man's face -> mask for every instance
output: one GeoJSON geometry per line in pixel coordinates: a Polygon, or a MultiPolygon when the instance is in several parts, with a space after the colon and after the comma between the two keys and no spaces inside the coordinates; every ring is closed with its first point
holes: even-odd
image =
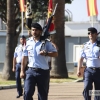
{"type": "Polygon", "coordinates": [[[32,27],[31,29],[31,33],[34,38],[39,38],[41,35],[42,31],[38,29],[32,27]]]}
{"type": "Polygon", "coordinates": [[[22,38],[20,38],[20,42],[23,46],[26,41],[26,39],[22,38]]]}
{"type": "Polygon", "coordinates": [[[89,39],[94,40],[96,40],[98,35],[97,33],[93,32],[88,32],[89,39]]]}

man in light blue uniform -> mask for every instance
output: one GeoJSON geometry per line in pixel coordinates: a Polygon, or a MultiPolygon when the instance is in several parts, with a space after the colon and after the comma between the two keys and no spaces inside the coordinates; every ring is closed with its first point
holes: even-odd
{"type": "Polygon", "coordinates": [[[22,59],[22,55],[24,47],[26,40],[26,38],[23,34],[20,38],[20,45],[18,45],[15,49],[13,60],[13,66],[12,71],[15,72],[16,81],[17,89],[18,94],[16,98],[20,98],[18,97],[22,96],[22,91],[23,93],[22,88],[20,75],[21,63],[22,59]]]}
{"type": "Polygon", "coordinates": [[[37,23],[33,23],[31,26],[31,31],[32,37],[30,37],[26,44],[26,48],[25,48],[22,60],[22,64],[20,76],[23,77],[24,77],[26,73],[26,76],[24,84],[24,100],[33,100],[32,96],[34,95],[35,89],[36,84],[37,84],[38,92],[38,100],[48,100],[48,93],[49,77],[50,77],[49,72],[49,67],[48,63],[47,56],[53,57],[57,57],[58,55],[57,51],[50,41],[46,41],[45,45],[43,47],[42,45],[43,43],[40,39],[42,31],[42,27],[37,23]],[[28,60],[28,69],[25,74],[25,68],[27,60],[28,60]],[[41,51],[41,46],[42,46],[42,50],[41,51]]]}
{"type": "Polygon", "coordinates": [[[100,100],[100,41],[97,40],[98,32],[97,34],[97,29],[93,27],[89,27],[91,28],[88,28],[88,35],[90,40],[83,45],[83,49],[81,51],[80,57],[78,62],[78,66],[77,75],[80,76],[82,74],[80,69],[82,66],[83,60],[85,57],[86,61],[86,69],[84,71],[84,78],[83,76],[84,82],[84,90],[83,92],[84,100],[91,100],[91,94],[92,96],[91,92],[92,94],[91,90],[93,89],[93,83],[94,81],[95,92],[96,96],[95,96],[94,100],[100,100]]]}

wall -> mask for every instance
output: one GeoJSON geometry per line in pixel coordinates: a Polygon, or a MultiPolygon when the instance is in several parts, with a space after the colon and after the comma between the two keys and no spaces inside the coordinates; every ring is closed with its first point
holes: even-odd
{"type": "MultiPolygon", "coordinates": [[[[73,72],[74,71],[74,67],[73,54],[73,47],[74,45],[78,45],[82,44],[87,41],[88,41],[87,30],[88,27],[91,27],[91,23],[89,22],[78,22],[80,23],[72,22],[65,22],[65,47],[66,51],[65,49],[66,53],[65,51],[66,55],[66,64],[69,72],[73,72]]],[[[5,55],[6,47],[5,49],[6,35],[6,31],[4,30],[0,30],[0,70],[1,72],[4,64],[5,55]]],[[[94,22],[94,28],[95,26],[98,30],[99,32],[100,30],[100,23],[98,22],[94,22]]],[[[27,30],[24,30],[24,35],[27,36],[28,34],[27,35],[27,30]]]]}

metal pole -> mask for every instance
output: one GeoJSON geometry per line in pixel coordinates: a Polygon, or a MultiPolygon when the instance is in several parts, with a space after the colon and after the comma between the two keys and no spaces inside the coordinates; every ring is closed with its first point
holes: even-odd
{"type": "Polygon", "coordinates": [[[67,12],[68,16],[68,22],[70,18],[70,15],[68,11],[66,9],[65,11],[67,12]]]}
{"type": "Polygon", "coordinates": [[[73,16],[72,12],[68,9],[67,8],[68,13],[69,11],[71,15],[71,19],[73,22],[73,16]]]}
{"type": "Polygon", "coordinates": [[[23,12],[21,12],[22,21],[21,25],[22,23],[22,30],[21,34],[23,35],[23,12]]]}

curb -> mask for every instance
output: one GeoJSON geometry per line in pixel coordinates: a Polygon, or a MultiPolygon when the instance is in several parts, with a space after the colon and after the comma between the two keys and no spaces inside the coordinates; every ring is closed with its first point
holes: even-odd
{"type": "MultiPolygon", "coordinates": [[[[10,89],[17,88],[16,85],[2,85],[1,87],[0,85],[0,90],[6,89],[10,89]]],[[[23,88],[23,83],[22,86],[23,88]]]]}
{"type": "Polygon", "coordinates": [[[2,85],[4,86],[0,86],[0,90],[5,89],[11,89],[16,88],[16,85],[2,85]]]}
{"type": "Polygon", "coordinates": [[[75,80],[74,82],[83,82],[83,79],[77,79],[79,80],[75,80]]]}
{"type": "MultiPolygon", "coordinates": [[[[10,89],[17,88],[15,84],[13,85],[4,85],[0,86],[0,90],[6,89],[10,89]]],[[[74,81],[72,82],[83,82],[83,79],[79,79],[74,81]]],[[[59,84],[57,83],[51,83],[54,84],[59,84]]],[[[66,82],[65,81],[65,83],[66,83],[66,82]]],[[[22,85],[23,87],[23,84],[22,85]]]]}

